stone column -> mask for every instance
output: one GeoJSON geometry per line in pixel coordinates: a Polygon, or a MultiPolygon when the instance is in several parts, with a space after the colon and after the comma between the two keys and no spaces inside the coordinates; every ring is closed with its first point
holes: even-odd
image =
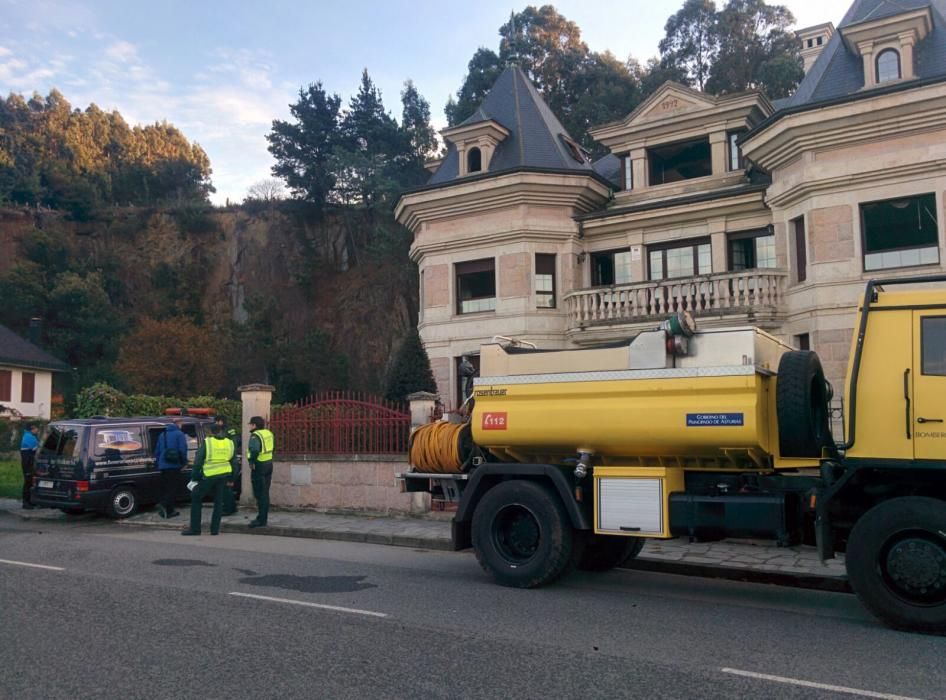
{"type": "Polygon", "coordinates": [[[411,427],[414,428],[422,426],[430,422],[430,417],[437,401],[440,399],[439,395],[423,391],[413,393],[407,396],[410,407],[411,419],[411,427]]]}
{"type": "Polygon", "coordinates": [[[630,156],[632,160],[633,190],[646,189],[649,185],[647,171],[647,165],[646,150],[642,148],[640,149],[635,149],[630,152],[630,156]]]}
{"type": "Polygon", "coordinates": [[[721,175],[727,173],[727,135],[725,131],[712,132],[709,137],[711,149],[711,165],[712,175],[721,175]]]}
{"type": "Polygon", "coordinates": [[[873,41],[860,42],[857,47],[861,54],[863,63],[864,79],[864,87],[868,88],[876,84],[876,78],[874,64],[873,45],[873,41]]]}
{"type": "MultiPolygon", "coordinates": [[[[250,431],[249,426],[250,419],[255,416],[262,417],[268,424],[271,414],[271,401],[274,387],[266,384],[249,384],[238,388],[242,402],[242,424],[241,428],[242,440],[242,448],[241,461],[242,467],[241,486],[242,490],[241,501],[243,505],[255,505],[250,477],[250,470],[247,458],[250,431]]],[[[278,453],[279,445],[274,445],[274,452],[278,453]]]]}

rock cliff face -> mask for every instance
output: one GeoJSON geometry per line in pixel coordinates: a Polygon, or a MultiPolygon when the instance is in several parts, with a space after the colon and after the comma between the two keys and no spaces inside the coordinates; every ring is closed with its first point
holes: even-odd
{"type": "Polygon", "coordinates": [[[55,211],[0,210],[0,275],[6,274],[23,255],[24,245],[40,231],[53,231],[66,245],[69,256],[79,256],[90,268],[99,269],[121,292],[121,307],[130,322],[142,315],[163,316],[171,309],[210,325],[229,320],[246,323],[254,309],[265,308],[275,331],[288,341],[289,353],[311,330],[323,333],[331,354],[348,356],[352,389],[380,391],[393,354],[411,325],[416,323],[416,272],[407,258],[405,232],[394,229],[390,221],[376,222],[369,214],[333,213],[316,222],[296,208],[274,207],[257,211],[235,208],[215,210],[197,208],[172,210],[117,209],[101,215],[91,222],[71,222],[55,211]]]}

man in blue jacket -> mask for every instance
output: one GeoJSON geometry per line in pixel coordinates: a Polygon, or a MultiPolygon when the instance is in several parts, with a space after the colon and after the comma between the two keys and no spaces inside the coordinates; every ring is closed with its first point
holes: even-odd
{"type": "Polygon", "coordinates": [[[39,445],[37,436],[38,430],[37,426],[33,425],[26,425],[23,430],[20,446],[21,465],[23,477],[22,500],[22,506],[25,510],[35,508],[31,502],[30,490],[32,485],[33,469],[36,451],[39,445]]]}
{"type": "Polygon", "coordinates": [[[183,423],[181,419],[176,419],[167,425],[164,431],[159,437],[155,453],[159,478],[159,488],[160,498],[158,506],[158,512],[162,518],[171,518],[181,514],[175,508],[175,499],[179,488],[181,470],[188,462],[188,450],[186,437],[180,427],[183,423]]]}

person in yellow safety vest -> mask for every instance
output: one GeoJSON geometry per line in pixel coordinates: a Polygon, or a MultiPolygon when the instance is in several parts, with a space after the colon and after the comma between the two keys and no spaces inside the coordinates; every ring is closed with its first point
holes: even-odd
{"type": "Polygon", "coordinates": [[[274,441],[273,433],[265,428],[265,422],[262,417],[254,416],[249,423],[251,430],[247,454],[251,470],[251,480],[254,496],[257,502],[258,510],[257,518],[249,523],[250,528],[266,527],[270,503],[269,494],[272,477],[274,441]]]}
{"type": "Polygon", "coordinates": [[[191,480],[187,487],[191,490],[190,526],[180,534],[187,536],[201,535],[201,519],[202,499],[210,492],[213,496],[213,508],[210,529],[212,535],[219,535],[224,498],[224,492],[232,473],[231,461],[235,452],[234,442],[226,436],[225,429],[215,425],[211,437],[206,438],[196,453],[191,480]]]}

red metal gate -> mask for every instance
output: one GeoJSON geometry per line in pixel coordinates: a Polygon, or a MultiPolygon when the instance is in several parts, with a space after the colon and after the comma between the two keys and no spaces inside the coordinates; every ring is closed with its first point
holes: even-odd
{"type": "Polygon", "coordinates": [[[270,427],[276,439],[276,451],[278,455],[331,454],[347,455],[354,454],[406,454],[411,421],[410,414],[405,406],[376,396],[351,391],[332,391],[315,394],[295,404],[274,409],[270,423],[270,427]]]}

